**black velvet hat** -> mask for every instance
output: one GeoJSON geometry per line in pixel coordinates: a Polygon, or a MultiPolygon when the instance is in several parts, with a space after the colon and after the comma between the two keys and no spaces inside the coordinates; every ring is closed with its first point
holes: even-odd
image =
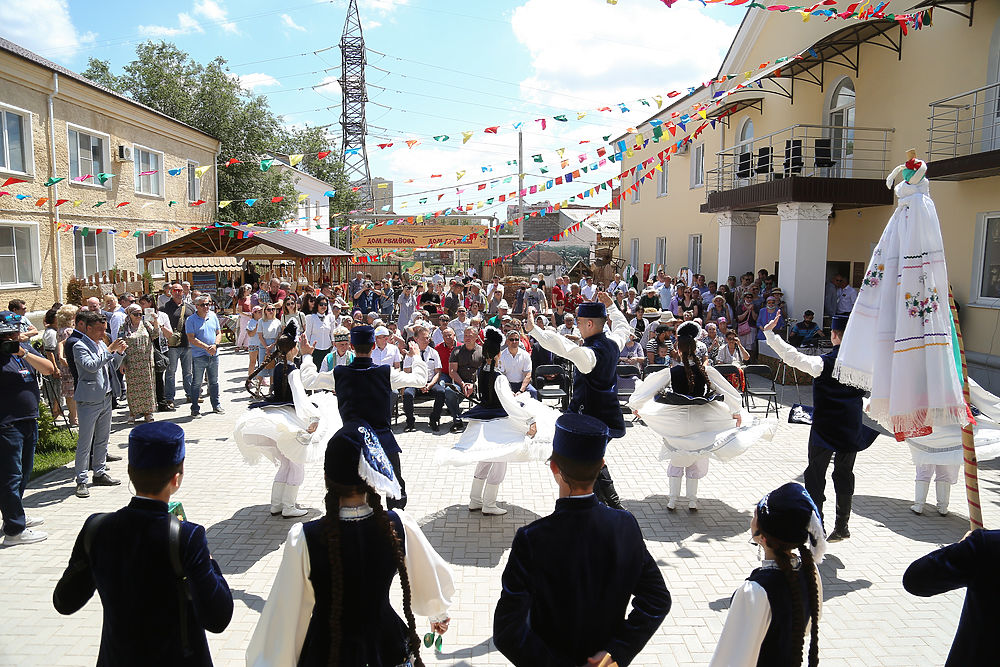
{"type": "Polygon", "coordinates": [[[826,550],[826,541],[817,507],[809,494],[801,484],[790,482],[772,491],[763,497],[756,506],[757,528],[767,535],[793,545],[808,544],[818,563],[826,550]]]}
{"type": "Polygon", "coordinates": [[[328,444],[325,456],[324,470],[326,478],[331,482],[346,486],[357,486],[366,485],[381,495],[396,499],[401,498],[401,488],[397,477],[375,431],[365,422],[358,421],[348,423],[335,433],[328,444]]]}
{"type": "Polygon", "coordinates": [[[577,312],[576,314],[578,318],[607,318],[607,311],[605,305],[600,302],[581,302],[577,308],[577,312]]]}
{"type": "Polygon", "coordinates": [[[168,421],[157,421],[136,425],[129,433],[128,465],[137,469],[146,469],[163,468],[181,463],[185,457],[185,433],[179,425],[168,421]]]}
{"type": "Polygon", "coordinates": [[[352,345],[365,344],[375,344],[375,332],[374,328],[368,325],[352,327],[350,334],[350,341],[352,345]]]}
{"type": "Polygon", "coordinates": [[[576,413],[565,413],[557,419],[553,443],[553,452],[570,459],[585,462],[596,462],[601,460],[604,456],[607,444],[610,438],[607,425],[593,417],[576,413]]]}

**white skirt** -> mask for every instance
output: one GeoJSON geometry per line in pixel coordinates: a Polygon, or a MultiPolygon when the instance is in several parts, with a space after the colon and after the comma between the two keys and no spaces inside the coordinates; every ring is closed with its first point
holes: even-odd
{"type": "Polygon", "coordinates": [[[475,464],[482,462],[518,462],[545,461],[551,456],[555,422],[561,413],[553,408],[531,398],[526,393],[516,397],[523,408],[535,418],[536,434],[533,438],[526,435],[525,431],[515,420],[508,417],[482,421],[470,419],[467,427],[458,440],[451,448],[439,448],[435,456],[435,463],[455,466],[475,464]]]}
{"type": "Polygon", "coordinates": [[[263,456],[277,465],[278,453],[297,464],[312,463],[323,459],[328,441],[342,426],[336,395],[326,392],[317,392],[308,397],[302,387],[298,369],[289,374],[289,383],[292,389],[294,405],[269,406],[248,410],[237,420],[233,436],[247,464],[255,465],[263,456]],[[307,432],[310,424],[318,420],[317,427],[312,433],[307,432]]]}
{"type": "MultiPolygon", "coordinates": [[[[962,432],[960,427],[953,425],[936,427],[932,433],[926,436],[908,438],[906,441],[909,446],[912,460],[915,465],[961,465],[963,461],[962,432]]],[[[981,462],[1000,457],[1000,425],[980,414],[977,418],[977,425],[973,427],[976,457],[981,462]]]]}

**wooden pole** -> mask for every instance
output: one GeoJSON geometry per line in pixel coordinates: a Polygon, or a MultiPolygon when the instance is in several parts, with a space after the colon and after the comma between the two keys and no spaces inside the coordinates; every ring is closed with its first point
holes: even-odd
{"type": "MultiPolygon", "coordinates": [[[[971,424],[966,424],[962,429],[962,438],[965,484],[970,525],[970,530],[984,528],[978,481],[978,467],[974,444],[974,432],[971,424]]],[[[957,310],[951,290],[949,288],[949,302],[959,346],[964,400],[967,406],[971,405],[968,372],[963,339],[961,332],[957,310]]]]}

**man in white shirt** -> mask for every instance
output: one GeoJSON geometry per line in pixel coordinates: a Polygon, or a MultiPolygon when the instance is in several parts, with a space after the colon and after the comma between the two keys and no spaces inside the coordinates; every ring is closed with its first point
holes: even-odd
{"type": "MultiPolygon", "coordinates": [[[[437,352],[430,344],[430,333],[427,327],[420,325],[413,328],[414,339],[418,347],[419,357],[426,363],[428,380],[424,387],[406,387],[403,392],[404,415],[406,419],[405,432],[415,432],[414,399],[417,393],[433,395],[434,404],[430,418],[431,431],[438,433],[440,426],[440,419],[446,399],[445,383],[443,377],[440,358],[437,352]]],[[[453,394],[454,400],[449,399],[448,409],[453,419],[453,429],[456,422],[460,422],[459,416],[457,395],[453,394]]],[[[403,371],[409,373],[415,357],[407,356],[403,363],[403,371]]]]}
{"type": "Polygon", "coordinates": [[[857,298],[857,291],[846,280],[841,274],[834,275],[833,284],[835,288],[833,296],[832,303],[834,310],[830,315],[849,314],[853,309],[854,304],[857,298]]]}
{"type": "Polygon", "coordinates": [[[500,355],[500,363],[501,369],[508,381],[513,392],[519,394],[527,391],[532,398],[537,398],[537,390],[531,385],[532,375],[532,364],[530,354],[521,347],[521,337],[518,331],[512,330],[506,333],[506,346],[500,355]]]}
{"type": "Polygon", "coordinates": [[[502,294],[503,290],[503,286],[500,284],[500,280],[498,276],[493,276],[491,283],[487,286],[486,291],[486,299],[489,300],[492,296],[494,291],[499,288],[502,294]]]}
{"type": "Polygon", "coordinates": [[[676,293],[674,288],[672,285],[672,278],[668,275],[664,275],[663,280],[658,289],[659,299],[660,297],[661,310],[669,310],[676,293]]]}
{"type": "Polygon", "coordinates": [[[586,301],[593,301],[596,294],[596,288],[592,279],[582,278],[580,280],[580,287],[581,293],[586,301]]]}
{"type": "Polygon", "coordinates": [[[448,326],[454,330],[457,338],[464,340],[464,331],[469,325],[468,313],[465,306],[460,306],[457,310],[457,317],[449,322],[448,326]]]}
{"type": "Polygon", "coordinates": [[[564,317],[563,325],[558,328],[557,332],[575,343],[579,343],[582,339],[579,330],[575,325],[575,320],[573,315],[567,313],[564,317]]]}
{"type": "Polygon", "coordinates": [[[374,332],[376,344],[372,351],[372,361],[374,365],[381,365],[390,366],[395,369],[400,369],[402,358],[399,348],[395,345],[390,345],[389,342],[391,335],[389,330],[384,326],[379,326],[374,332]]]}
{"type": "Polygon", "coordinates": [[[623,281],[621,274],[616,273],[611,281],[608,286],[607,290],[609,294],[613,294],[619,290],[624,291],[628,284],[623,281]]]}
{"type": "Polygon", "coordinates": [[[440,269],[435,272],[435,273],[432,277],[432,282],[434,285],[444,283],[445,279],[440,269]]]}

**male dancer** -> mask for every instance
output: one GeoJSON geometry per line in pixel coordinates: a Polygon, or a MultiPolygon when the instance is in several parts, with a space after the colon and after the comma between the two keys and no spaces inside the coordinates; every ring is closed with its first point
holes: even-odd
{"type": "Polygon", "coordinates": [[[853,469],[857,453],[869,447],[879,433],[863,424],[863,390],[843,384],[832,377],[832,371],[837,359],[843,334],[848,322],[848,315],[834,315],[831,324],[832,350],[823,356],[805,356],[776,335],[773,331],[780,317],[780,313],[763,327],[766,341],[783,362],[814,377],[813,396],[814,410],[808,446],[808,464],[804,474],[804,486],[816,504],[822,520],[825,497],[826,473],[832,457],[834,465],[832,477],[836,496],[836,520],[834,529],[827,538],[830,542],[840,541],[850,537],[848,522],[850,517],[855,484],[853,469]]]}
{"type": "Polygon", "coordinates": [[[423,387],[427,381],[427,368],[415,343],[411,342],[407,354],[412,358],[412,371],[407,373],[393,367],[374,365],[371,357],[375,342],[374,328],[364,325],[352,328],[350,335],[355,354],[354,360],[347,366],[336,366],[332,372],[318,373],[311,356],[312,348],[303,335],[299,340],[303,356],[300,373],[304,388],[334,390],[337,395],[340,415],[344,423],[363,421],[368,423],[377,434],[400,484],[401,496],[398,500],[387,498],[388,509],[405,508],[407,498],[404,479],[401,474],[400,455],[401,450],[391,430],[390,416],[394,392],[404,387],[423,387]]]}
{"type": "MultiPolygon", "coordinates": [[[[568,412],[580,413],[597,418],[607,425],[612,439],[625,436],[625,425],[617,393],[617,365],[621,350],[628,341],[631,330],[625,317],[614,304],[610,295],[601,291],[596,302],[582,302],[577,309],[577,326],[583,339],[579,346],[556,332],[533,326],[537,312],[531,307],[524,323],[526,333],[530,333],[542,347],[571,361],[576,368],[572,397],[568,412]],[[607,319],[611,319],[611,333],[605,334],[604,329],[607,319]]],[[[600,500],[614,509],[624,509],[617,494],[607,466],[603,465],[597,480],[595,492],[600,500]]]]}

